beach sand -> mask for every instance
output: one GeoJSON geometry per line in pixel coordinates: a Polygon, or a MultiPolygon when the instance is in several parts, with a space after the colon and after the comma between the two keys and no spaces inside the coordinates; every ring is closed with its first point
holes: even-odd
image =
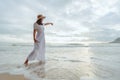
{"type": "Polygon", "coordinates": [[[6,73],[1,73],[0,76],[0,80],[29,80],[25,78],[24,75],[13,75],[6,73]]]}

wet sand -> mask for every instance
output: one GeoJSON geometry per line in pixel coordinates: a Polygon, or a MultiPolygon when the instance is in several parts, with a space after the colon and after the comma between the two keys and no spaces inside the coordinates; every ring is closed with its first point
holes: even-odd
{"type": "Polygon", "coordinates": [[[0,80],[29,80],[25,78],[24,75],[13,75],[6,73],[1,73],[0,76],[0,80]]]}

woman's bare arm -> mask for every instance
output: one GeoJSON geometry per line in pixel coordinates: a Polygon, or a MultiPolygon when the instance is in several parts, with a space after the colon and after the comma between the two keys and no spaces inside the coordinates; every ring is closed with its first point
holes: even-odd
{"type": "Polygon", "coordinates": [[[53,23],[46,23],[43,25],[53,25],[53,23]]]}
{"type": "Polygon", "coordinates": [[[33,33],[33,37],[35,44],[37,42],[36,37],[36,33],[37,31],[38,30],[34,29],[33,33]]]}

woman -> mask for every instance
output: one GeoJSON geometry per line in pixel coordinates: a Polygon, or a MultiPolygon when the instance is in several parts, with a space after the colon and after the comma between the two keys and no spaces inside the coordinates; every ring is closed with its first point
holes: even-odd
{"type": "Polygon", "coordinates": [[[44,28],[45,25],[51,25],[49,24],[53,25],[53,23],[43,23],[43,21],[45,18],[46,17],[42,15],[38,15],[37,18],[37,20],[34,24],[33,39],[34,37],[34,49],[33,50],[28,56],[24,63],[27,67],[28,63],[28,61],[33,60],[38,60],[43,63],[45,63],[45,41],[44,28]]]}

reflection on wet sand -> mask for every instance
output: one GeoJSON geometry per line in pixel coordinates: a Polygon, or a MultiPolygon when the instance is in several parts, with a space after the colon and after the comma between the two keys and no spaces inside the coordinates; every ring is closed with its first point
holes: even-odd
{"type": "Polygon", "coordinates": [[[32,63],[28,65],[27,70],[29,70],[30,74],[36,75],[37,77],[41,78],[45,78],[45,63],[39,62],[35,62],[37,63],[32,63]]]}
{"type": "Polygon", "coordinates": [[[73,55],[72,53],[68,56],[72,56],[71,57],[70,59],[66,58],[62,59],[64,60],[59,60],[59,57],[58,60],[52,59],[53,60],[48,60],[46,64],[38,63],[32,63],[27,67],[27,71],[28,69],[32,75],[33,74],[40,78],[43,78],[47,80],[79,80],[84,77],[91,77],[90,67],[89,66],[91,65],[91,61],[90,58],[91,60],[90,56],[93,55],[89,53],[91,52],[88,53],[89,48],[83,48],[81,52],[83,54],[78,53],[74,53],[76,54],[75,56],[73,52],[73,55]]]}
{"type": "MultiPolygon", "coordinates": [[[[119,69],[119,67],[115,66],[117,65],[119,66],[120,64],[114,61],[110,60],[110,55],[104,53],[104,51],[105,51],[109,50],[109,48],[106,50],[104,48],[102,52],[101,48],[99,51],[99,48],[83,47],[81,48],[76,48],[66,49],[66,52],[70,52],[71,53],[67,53],[61,52],[62,53],[61,55],[59,51],[59,54],[55,53],[52,55],[51,53],[51,57],[46,61],[46,64],[35,63],[31,63],[27,68],[27,70],[29,70],[31,74],[33,74],[42,79],[49,80],[109,80],[120,80],[117,78],[119,78],[118,74],[120,74],[119,69]],[[111,64],[115,64],[115,65],[111,65],[111,64]],[[107,59],[106,57],[107,55],[107,59]],[[70,51],[71,49],[71,52],[70,51]]],[[[111,55],[113,56],[112,52],[111,55]]]]}

